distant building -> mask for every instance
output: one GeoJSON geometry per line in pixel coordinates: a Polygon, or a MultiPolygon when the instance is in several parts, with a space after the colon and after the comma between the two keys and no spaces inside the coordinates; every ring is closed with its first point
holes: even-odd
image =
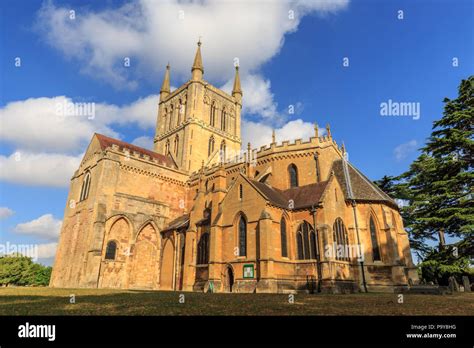
{"type": "Polygon", "coordinates": [[[408,279],[418,279],[412,260],[408,240],[396,203],[355,168],[344,160],[344,148],[337,145],[328,126],[326,135],[319,137],[317,125],[314,136],[307,141],[275,143],[253,150],[249,147],[241,156],[241,111],[243,94],[237,67],[232,94],[227,94],[203,80],[204,70],[199,42],[190,80],[174,91],[170,92],[170,69],[168,65],[160,94],[154,152],[98,134],[94,135],[80,166],[72,178],[62,229],[51,281],[52,287],[135,288],[166,290],[231,292],[275,292],[314,291],[342,292],[363,291],[364,281],[369,290],[393,291],[408,284],[408,279]],[[363,251],[360,260],[356,252],[359,243],[363,251]]]}

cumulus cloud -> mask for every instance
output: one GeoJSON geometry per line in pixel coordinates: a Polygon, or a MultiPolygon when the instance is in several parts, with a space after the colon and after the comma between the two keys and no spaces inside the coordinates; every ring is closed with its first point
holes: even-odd
{"type": "Polygon", "coordinates": [[[416,151],[418,146],[418,142],[415,140],[411,140],[411,141],[398,145],[394,150],[394,155],[397,161],[400,161],[406,158],[411,154],[416,151]]]}
{"type": "Polygon", "coordinates": [[[278,53],[283,43],[285,34],[295,31],[304,16],[315,13],[324,14],[339,11],[347,6],[349,0],[238,1],[222,1],[218,0],[198,1],[177,1],[131,0],[120,7],[91,11],[85,8],[76,8],[57,6],[51,1],[45,2],[38,14],[38,27],[48,43],[68,57],[80,61],[84,73],[100,78],[115,86],[134,88],[138,82],[137,76],[159,76],[169,60],[172,64],[173,73],[181,78],[189,76],[197,38],[201,36],[204,43],[203,57],[207,76],[212,80],[224,82],[232,77],[234,59],[238,58],[243,72],[256,71],[278,53]],[[124,67],[125,58],[130,58],[130,68],[124,67]],[[75,18],[71,19],[70,13],[71,9],[75,11],[75,18]]]}
{"type": "MultiPolygon", "coordinates": [[[[254,149],[261,146],[270,144],[272,140],[272,127],[263,123],[243,120],[242,125],[242,142],[244,149],[249,141],[254,149]]],[[[300,119],[296,119],[285,124],[280,128],[276,128],[275,133],[276,141],[279,142],[286,140],[292,141],[299,138],[305,141],[308,141],[310,137],[314,136],[314,125],[309,122],[305,122],[300,119]]],[[[325,129],[319,128],[319,135],[325,134],[325,129]]]]}
{"type": "Polygon", "coordinates": [[[19,184],[45,186],[62,187],[67,187],[74,172],[79,167],[83,154],[72,156],[61,154],[37,153],[33,153],[25,151],[18,151],[8,156],[9,157],[0,155],[0,180],[19,184]]]}
{"type": "Polygon", "coordinates": [[[62,221],[54,218],[52,214],[45,214],[36,219],[27,222],[21,223],[14,227],[14,232],[19,234],[23,234],[35,236],[40,238],[47,239],[56,240],[59,235],[62,223],[62,221]]]}
{"type": "Polygon", "coordinates": [[[57,244],[56,242],[54,242],[50,243],[38,244],[38,258],[41,259],[49,259],[54,258],[56,254],[57,244]]]}
{"type": "Polygon", "coordinates": [[[153,142],[153,138],[148,136],[142,136],[137,138],[132,141],[132,144],[139,146],[146,149],[152,150],[153,148],[154,143],[153,142]]]}
{"type": "Polygon", "coordinates": [[[76,101],[64,96],[36,98],[11,102],[0,109],[0,139],[23,149],[38,152],[72,152],[83,151],[84,146],[88,144],[94,132],[100,133],[114,137],[121,137],[118,133],[112,129],[111,124],[134,124],[143,129],[155,127],[158,95],[151,95],[139,99],[128,105],[119,106],[112,104],[76,101]]]}
{"type": "Polygon", "coordinates": [[[4,219],[9,217],[13,215],[14,213],[15,212],[11,209],[7,207],[0,207],[0,219],[4,219]]]}

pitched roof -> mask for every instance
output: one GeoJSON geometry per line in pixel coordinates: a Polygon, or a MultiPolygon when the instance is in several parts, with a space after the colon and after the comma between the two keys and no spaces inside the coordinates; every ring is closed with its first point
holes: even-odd
{"type": "Polygon", "coordinates": [[[285,208],[288,208],[288,198],[281,191],[271,187],[266,184],[256,180],[249,179],[250,183],[271,203],[274,205],[285,208]]]}
{"type": "Polygon", "coordinates": [[[300,209],[310,207],[314,204],[318,204],[327,185],[327,181],[292,188],[285,190],[281,190],[271,187],[264,183],[251,179],[250,181],[264,196],[271,204],[287,209],[288,209],[290,200],[293,200],[293,209],[300,209]]]}
{"type": "Polygon", "coordinates": [[[127,149],[133,152],[136,152],[142,155],[147,155],[154,159],[158,160],[158,162],[169,167],[173,167],[177,168],[173,160],[168,156],[162,155],[147,149],[112,138],[105,136],[101,134],[95,133],[96,135],[102,150],[106,149],[108,147],[112,147],[112,145],[117,145],[121,149],[127,149]]]}
{"type": "Polygon", "coordinates": [[[321,198],[326,187],[329,181],[324,181],[316,183],[298,187],[294,187],[284,191],[283,192],[287,198],[294,201],[294,208],[297,209],[309,207],[320,202],[321,198]]]}
{"type": "Polygon", "coordinates": [[[168,225],[168,226],[163,229],[162,232],[172,230],[176,230],[176,229],[189,226],[189,219],[190,215],[189,214],[185,214],[171,221],[168,225]]]}
{"type": "MultiPolygon", "coordinates": [[[[379,201],[388,203],[397,207],[396,202],[379,188],[369,179],[365,176],[351,164],[348,162],[348,171],[353,194],[353,198],[357,201],[379,201]]],[[[350,198],[348,193],[346,177],[344,174],[344,170],[342,160],[335,160],[332,168],[335,176],[341,185],[346,199],[350,198]]]]}

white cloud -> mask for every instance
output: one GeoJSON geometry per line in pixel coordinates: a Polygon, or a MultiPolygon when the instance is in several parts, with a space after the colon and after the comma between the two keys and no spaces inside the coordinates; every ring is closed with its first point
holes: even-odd
{"type": "Polygon", "coordinates": [[[54,258],[56,254],[57,244],[56,242],[51,242],[53,243],[38,244],[38,258],[41,259],[47,259],[54,258]]]}
{"type": "Polygon", "coordinates": [[[158,95],[151,95],[127,105],[120,106],[102,103],[93,104],[90,109],[91,113],[80,115],[76,112],[72,115],[61,113],[61,110],[67,109],[66,105],[81,105],[77,102],[64,96],[37,98],[31,98],[26,100],[10,102],[0,110],[0,139],[23,149],[39,152],[59,152],[63,153],[83,151],[85,147],[89,142],[94,132],[100,133],[114,137],[121,136],[111,128],[111,124],[135,124],[143,129],[155,127],[158,95]]]}
{"type": "MultiPolygon", "coordinates": [[[[254,149],[261,146],[270,144],[272,140],[272,127],[263,123],[243,120],[242,125],[242,147],[245,149],[249,141],[254,149]]],[[[286,140],[291,141],[300,138],[304,141],[308,141],[310,137],[314,137],[314,125],[309,122],[305,122],[300,119],[296,119],[285,124],[280,128],[276,128],[275,133],[276,141],[281,142],[286,140]]],[[[325,129],[319,128],[319,136],[325,134],[325,129]]]]}
{"type": "Polygon", "coordinates": [[[154,143],[153,142],[153,138],[151,137],[146,136],[142,136],[133,140],[132,143],[133,144],[146,149],[152,150],[153,148],[154,143]]]}
{"type": "Polygon", "coordinates": [[[11,209],[7,207],[0,207],[0,219],[4,219],[9,217],[13,215],[14,213],[15,212],[11,209]]]}
{"type": "Polygon", "coordinates": [[[14,229],[15,233],[30,235],[46,239],[56,240],[58,237],[61,229],[62,221],[54,218],[51,214],[45,214],[36,219],[26,222],[18,224],[14,229]]]}
{"type": "MultiPolygon", "coordinates": [[[[241,83],[244,96],[242,101],[243,105],[242,110],[243,115],[250,114],[255,115],[259,115],[265,123],[269,124],[280,125],[286,119],[286,115],[284,115],[277,110],[278,106],[271,91],[271,82],[260,75],[254,74],[244,74],[241,78],[241,83]]],[[[220,88],[230,94],[234,83],[234,78],[231,78],[220,88]]]]}
{"type": "Polygon", "coordinates": [[[412,153],[416,151],[418,146],[418,142],[416,140],[412,140],[408,142],[398,145],[394,150],[394,155],[397,161],[400,161],[406,158],[412,153]]]}
{"type": "Polygon", "coordinates": [[[132,0],[118,8],[101,10],[93,13],[85,8],[71,8],[76,11],[76,19],[70,20],[70,7],[55,6],[51,1],[46,2],[38,13],[38,26],[48,43],[70,58],[78,60],[86,73],[109,82],[113,85],[131,88],[136,87],[140,76],[151,76],[155,78],[162,73],[167,62],[171,62],[173,75],[182,78],[189,76],[198,36],[202,36],[204,68],[208,78],[223,82],[231,78],[234,58],[238,57],[242,72],[254,72],[278,53],[283,43],[285,34],[295,31],[304,16],[315,13],[324,14],[341,10],[347,6],[349,0],[239,1],[223,1],[219,0],[199,1],[177,1],[132,0]],[[131,68],[125,68],[123,62],[125,57],[131,58],[131,68]]]}
{"type": "Polygon", "coordinates": [[[61,187],[67,187],[74,172],[79,167],[83,154],[76,156],[72,156],[60,154],[37,153],[33,153],[25,151],[19,151],[7,157],[0,155],[0,180],[9,182],[29,185],[33,185],[61,187]]]}

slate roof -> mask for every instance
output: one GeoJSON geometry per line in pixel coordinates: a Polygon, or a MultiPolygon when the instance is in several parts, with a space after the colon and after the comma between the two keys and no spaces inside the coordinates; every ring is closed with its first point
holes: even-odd
{"type": "MultiPolygon", "coordinates": [[[[384,202],[398,207],[395,201],[374,184],[374,183],[348,162],[348,170],[354,198],[356,201],[375,202],[384,202]]],[[[332,169],[336,178],[341,185],[346,199],[350,199],[347,188],[347,182],[344,173],[342,160],[335,160],[332,169]]]]}
{"type": "MultiPolygon", "coordinates": [[[[318,204],[329,181],[325,181],[303,186],[296,187],[285,190],[279,190],[256,180],[250,179],[251,184],[273,205],[283,208],[288,209],[290,200],[293,200],[294,204],[293,209],[298,209],[309,208],[314,204],[318,204]]],[[[352,198],[359,202],[381,202],[386,203],[398,209],[396,202],[375,185],[375,184],[352,165],[348,162],[348,170],[353,194],[352,198]]],[[[336,160],[333,164],[332,171],[342,187],[345,199],[350,199],[348,192],[346,179],[343,168],[342,160],[336,160]]]]}
{"type": "Polygon", "coordinates": [[[162,232],[166,231],[173,230],[185,227],[187,228],[189,225],[189,214],[185,214],[171,221],[168,225],[168,226],[163,229],[162,232]]]}
{"type": "Polygon", "coordinates": [[[121,149],[127,149],[132,152],[136,152],[142,155],[147,155],[154,159],[158,160],[158,162],[169,167],[177,168],[174,162],[171,157],[160,154],[129,143],[124,142],[120,140],[108,137],[101,134],[96,133],[98,140],[102,150],[113,145],[117,145],[121,149]]]}
{"type": "Polygon", "coordinates": [[[271,187],[264,183],[254,180],[249,180],[264,196],[271,204],[287,209],[289,208],[290,200],[293,200],[293,209],[298,209],[310,207],[314,204],[318,204],[327,185],[327,181],[291,188],[287,190],[281,190],[271,187]]]}

